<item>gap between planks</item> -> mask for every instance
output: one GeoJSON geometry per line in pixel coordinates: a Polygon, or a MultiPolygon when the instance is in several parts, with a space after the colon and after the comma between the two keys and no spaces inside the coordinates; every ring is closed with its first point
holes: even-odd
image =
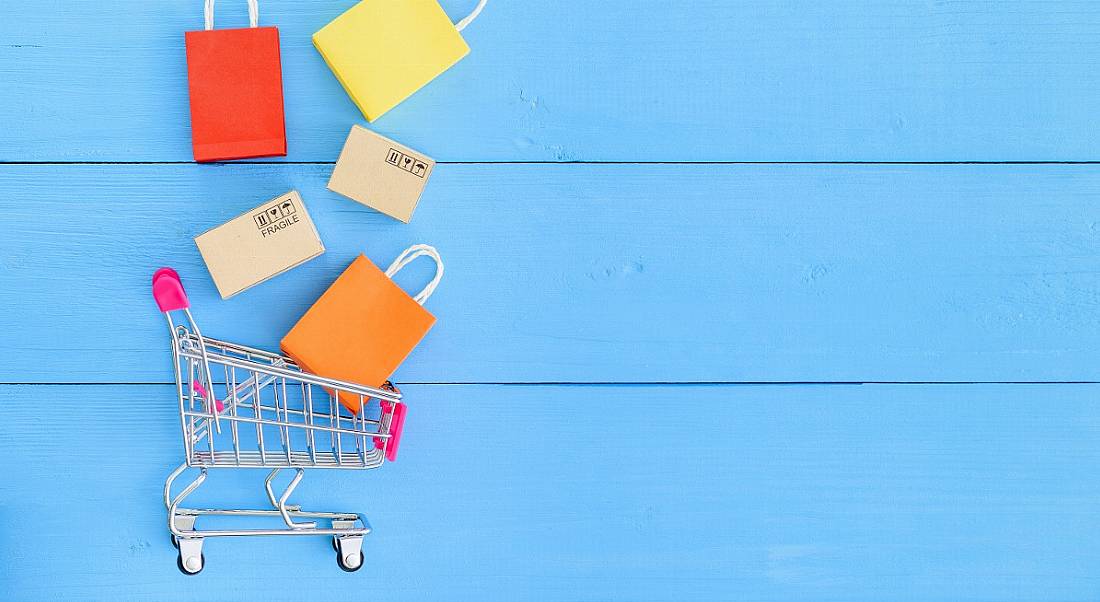
{"type": "MultiPolygon", "coordinates": [[[[1024,160],[1002,161],[965,160],[957,161],[621,161],[576,160],[572,161],[436,161],[441,165],[763,165],[819,165],[828,166],[863,165],[904,166],[908,165],[921,166],[954,165],[1100,165],[1100,160],[1024,160]]],[[[0,165],[22,166],[27,165],[229,165],[335,165],[335,161],[240,161],[199,163],[192,161],[0,161],[0,165]]]]}
{"type": "MultiPolygon", "coordinates": [[[[471,386],[538,387],[550,386],[573,387],[615,387],[619,386],[640,387],[661,387],[678,386],[691,387],[714,386],[737,386],[750,387],[773,386],[836,386],[840,387],[884,385],[893,386],[968,386],[1001,385],[1098,385],[1100,381],[1080,380],[1082,381],[680,381],[601,381],[583,382],[561,381],[502,382],[401,382],[396,384],[403,386],[471,386]]],[[[11,386],[175,386],[175,382],[0,382],[0,387],[11,386]]]]}

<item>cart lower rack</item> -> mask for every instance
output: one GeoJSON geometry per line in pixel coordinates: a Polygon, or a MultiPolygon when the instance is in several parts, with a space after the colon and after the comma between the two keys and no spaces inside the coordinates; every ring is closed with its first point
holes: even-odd
{"type": "Polygon", "coordinates": [[[166,478],[164,497],[172,541],[179,551],[177,567],[186,574],[196,574],[204,568],[203,541],[209,537],[278,536],[331,536],[339,567],[351,572],[363,567],[362,539],[372,528],[360,513],[308,512],[287,502],[308,469],[370,469],[396,459],[406,410],[399,392],[389,383],[379,389],[303,373],[289,357],[204,337],[193,319],[181,281],[175,271],[164,267],[153,276],[153,295],[169,326],[185,461],[166,478]],[[213,468],[270,468],[264,487],[271,508],[247,509],[183,508],[182,503],[202,485],[213,468]],[[195,523],[202,516],[280,518],[285,526],[274,528],[200,530],[195,523]],[[190,468],[198,468],[199,474],[176,495],[172,493],[174,481],[190,468]],[[359,397],[361,410],[349,416],[338,400],[341,393],[359,397]],[[289,484],[277,495],[272,482],[283,468],[296,471],[289,484]],[[172,316],[180,312],[185,319],[177,325],[172,316]]]}

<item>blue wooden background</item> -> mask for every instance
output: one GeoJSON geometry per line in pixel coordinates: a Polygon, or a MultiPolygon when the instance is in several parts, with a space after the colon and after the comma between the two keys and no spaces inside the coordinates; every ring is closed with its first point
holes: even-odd
{"type": "MultiPolygon", "coordinates": [[[[191,164],[182,32],[202,26],[201,1],[9,0],[0,6],[0,401],[0,599],[297,600],[331,597],[397,600],[1097,600],[1100,596],[1100,436],[1100,140],[1094,122],[1100,86],[1100,2],[526,1],[494,0],[465,32],[472,54],[370,127],[440,160],[414,221],[405,226],[330,193],[324,185],[350,125],[363,120],[312,47],[308,36],[354,0],[261,0],[261,21],[281,30],[289,151],[285,159],[214,165],[191,164]],[[414,241],[437,245],[447,262],[447,277],[429,304],[440,323],[396,375],[410,399],[410,423],[400,462],[369,473],[309,474],[295,497],[305,506],[362,509],[374,522],[362,572],[343,574],[322,539],[208,541],[206,570],[194,579],[178,574],[159,499],[163,478],[181,458],[165,327],[148,294],[148,276],[161,264],[179,268],[207,334],[270,348],[357,252],[383,264],[414,241]],[[323,257],[227,302],[217,298],[191,237],[292,187],[303,192],[329,250],[323,257]]],[[[222,471],[196,495],[207,503],[260,504],[261,473],[222,471]]],[[[245,2],[220,1],[219,25],[244,25],[245,2]]],[[[410,288],[427,275],[418,265],[399,279],[410,288]]],[[[442,2],[457,20],[474,0],[442,2]]]]}

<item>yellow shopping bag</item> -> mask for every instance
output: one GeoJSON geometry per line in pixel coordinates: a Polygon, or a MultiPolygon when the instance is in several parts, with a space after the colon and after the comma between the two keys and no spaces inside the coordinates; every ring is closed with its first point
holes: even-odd
{"type": "Polygon", "coordinates": [[[476,17],[485,4],[485,0],[481,0],[472,13],[457,24],[453,24],[436,0],[362,0],[313,35],[314,44],[347,92],[368,120],[373,121],[408,97],[468,54],[469,49],[459,32],[476,17]]]}

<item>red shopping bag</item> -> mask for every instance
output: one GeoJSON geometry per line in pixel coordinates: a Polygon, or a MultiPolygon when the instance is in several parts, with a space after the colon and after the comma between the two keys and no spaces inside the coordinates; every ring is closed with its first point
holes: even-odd
{"type": "Polygon", "coordinates": [[[205,0],[205,30],[185,32],[185,39],[189,87],[193,151],[195,160],[201,162],[286,155],[286,145],[280,51],[278,31],[276,27],[258,27],[258,0],[249,0],[250,28],[213,30],[214,0],[205,0]]]}

